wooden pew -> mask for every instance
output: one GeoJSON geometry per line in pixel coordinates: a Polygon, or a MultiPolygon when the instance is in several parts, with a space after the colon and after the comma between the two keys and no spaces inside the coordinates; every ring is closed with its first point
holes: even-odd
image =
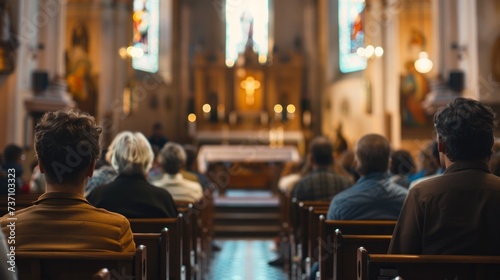
{"type": "Polygon", "coordinates": [[[202,199],[196,203],[192,203],[188,201],[175,201],[178,211],[186,216],[187,226],[190,238],[189,250],[190,254],[186,254],[184,257],[191,266],[187,271],[187,279],[192,279],[191,275],[196,279],[202,279],[202,274],[208,272],[209,263],[212,253],[213,229],[213,220],[215,208],[213,201],[213,189],[209,188],[209,189],[204,190],[204,195],[202,199]]]}
{"type": "Polygon", "coordinates": [[[318,253],[319,255],[319,250],[320,230],[319,232],[320,226],[320,221],[319,217],[322,215],[326,217],[328,209],[326,208],[315,209],[313,206],[311,206],[308,213],[309,217],[309,232],[307,257],[305,257],[305,267],[306,275],[310,275],[311,268],[312,264],[313,264],[319,260],[318,253]]]}
{"type": "Polygon", "coordinates": [[[334,244],[334,238],[336,230],[339,230],[343,235],[392,235],[396,222],[397,221],[377,220],[326,220],[325,216],[320,216],[320,238],[318,248],[320,279],[330,279],[333,274],[333,252],[335,251],[334,244]]]}
{"type": "Polygon", "coordinates": [[[457,280],[463,279],[472,280],[480,280],[499,279],[500,275],[500,256],[476,256],[454,255],[399,255],[377,254],[369,254],[365,248],[359,248],[357,252],[358,280],[379,279],[392,279],[398,276],[405,280],[423,279],[430,280],[444,280],[442,279],[457,280]]]}
{"type": "Polygon", "coordinates": [[[182,214],[179,214],[178,218],[152,218],[130,219],[129,220],[131,227],[133,233],[160,233],[165,227],[168,228],[169,236],[168,240],[169,246],[169,279],[174,279],[176,280],[185,279],[185,273],[186,265],[183,261],[183,246],[184,218],[182,214]]]}
{"type": "Polygon", "coordinates": [[[282,231],[286,233],[287,234],[291,224],[290,221],[291,198],[290,194],[287,193],[280,190],[279,189],[278,195],[280,210],[280,222],[282,227],[282,231]]]}
{"type": "Polygon", "coordinates": [[[15,262],[18,279],[23,280],[44,280],[48,279],[55,280],[65,280],[69,279],[76,280],[84,280],[93,279],[95,272],[103,267],[107,268],[115,278],[135,277],[132,279],[143,280],[147,280],[147,251],[145,246],[139,246],[135,252],[129,253],[107,252],[58,252],[36,251],[16,251],[15,262]]]}
{"type": "Polygon", "coordinates": [[[169,280],[169,247],[168,239],[169,237],[167,228],[165,228],[159,233],[134,233],[133,235],[136,245],[143,245],[147,247],[147,257],[148,261],[147,268],[147,274],[150,279],[154,279],[169,280]]]}
{"type": "Polygon", "coordinates": [[[304,261],[305,259],[304,255],[306,255],[308,251],[309,225],[309,214],[308,216],[309,207],[317,208],[328,209],[330,201],[299,201],[295,198],[292,198],[291,205],[291,215],[290,217],[293,227],[289,237],[290,243],[290,250],[292,258],[291,261],[291,268],[292,277],[296,276],[300,279],[305,269],[304,261]]]}
{"type": "Polygon", "coordinates": [[[326,213],[328,210],[330,202],[318,201],[311,202],[307,201],[299,203],[300,211],[299,209],[300,231],[300,238],[299,243],[301,247],[301,257],[302,261],[309,256],[309,246],[310,240],[314,235],[318,236],[317,229],[316,232],[311,232],[310,229],[313,222],[312,222],[311,218],[314,219],[314,215],[310,215],[310,212],[314,211],[314,209],[321,210],[321,213],[326,213]]]}
{"type": "Polygon", "coordinates": [[[359,247],[363,247],[375,253],[384,254],[387,252],[391,239],[392,235],[343,235],[340,230],[337,229],[334,233],[328,233],[327,241],[333,239],[333,244],[328,248],[323,248],[322,254],[319,257],[321,263],[326,255],[333,253],[333,265],[326,263],[325,268],[320,270],[320,279],[335,279],[356,280],[357,274],[357,267],[356,263],[357,255],[357,251],[359,247]]]}
{"type": "Polygon", "coordinates": [[[194,279],[197,274],[198,270],[197,259],[196,257],[197,255],[195,250],[197,246],[199,233],[198,226],[198,222],[199,212],[194,208],[193,203],[186,201],[175,201],[176,206],[179,213],[183,213],[182,214],[184,218],[183,244],[182,242],[183,250],[183,264],[185,264],[186,272],[186,279],[194,279]]]}
{"type": "Polygon", "coordinates": [[[15,211],[32,206],[34,201],[38,200],[38,197],[42,194],[38,193],[33,194],[29,193],[31,194],[17,194],[9,197],[8,195],[4,194],[0,195],[0,217],[8,213],[8,208],[9,206],[15,209],[15,211]],[[16,204],[12,205],[14,204],[7,204],[10,202],[14,202],[16,204]]]}

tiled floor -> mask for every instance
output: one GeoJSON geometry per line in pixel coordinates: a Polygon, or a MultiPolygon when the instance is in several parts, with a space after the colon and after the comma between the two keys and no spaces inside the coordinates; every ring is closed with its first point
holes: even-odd
{"type": "Polygon", "coordinates": [[[221,246],[222,250],[216,253],[212,262],[209,275],[208,280],[284,280],[288,279],[285,273],[279,268],[269,266],[267,262],[276,258],[276,253],[271,250],[273,240],[268,239],[236,239],[232,240],[218,240],[217,243],[221,246]]]}

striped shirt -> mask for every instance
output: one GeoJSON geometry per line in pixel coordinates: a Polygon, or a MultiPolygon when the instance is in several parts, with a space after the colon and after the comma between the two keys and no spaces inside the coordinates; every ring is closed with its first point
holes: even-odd
{"type": "Polygon", "coordinates": [[[292,192],[292,196],[297,198],[298,200],[307,201],[321,200],[330,201],[336,194],[352,185],[351,180],[347,177],[335,173],[330,169],[321,167],[315,169],[308,175],[299,180],[294,187],[292,192]]]}

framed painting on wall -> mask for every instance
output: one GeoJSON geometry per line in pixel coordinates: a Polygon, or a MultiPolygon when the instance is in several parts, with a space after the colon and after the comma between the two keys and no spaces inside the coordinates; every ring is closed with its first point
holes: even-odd
{"type": "Polygon", "coordinates": [[[358,49],[364,47],[364,40],[365,32],[364,28],[365,14],[365,9],[366,5],[365,0],[339,0],[338,9],[339,41],[339,65],[341,73],[346,73],[358,71],[365,69],[367,64],[366,57],[358,55],[358,49]]]}

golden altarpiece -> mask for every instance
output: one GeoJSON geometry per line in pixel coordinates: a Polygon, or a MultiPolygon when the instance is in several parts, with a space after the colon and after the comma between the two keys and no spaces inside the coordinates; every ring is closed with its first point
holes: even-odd
{"type": "MultiPolygon", "coordinates": [[[[227,65],[223,54],[209,55],[201,53],[196,56],[194,64],[194,103],[191,109],[196,116],[196,131],[195,140],[200,144],[225,144],[240,145],[240,149],[227,155],[232,159],[231,172],[227,173],[231,175],[230,188],[251,188],[275,189],[284,162],[300,161],[299,152],[304,154],[303,119],[303,89],[304,63],[302,54],[297,52],[280,55],[276,54],[274,60],[262,60],[249,43],[233,65],[227,65]],[[238,162],[236,154],[249,147],[254,147],[255,152],[241,154],[241,161],[238,162]]],[[[220,157],[219,162],[224,162],[220,146],[212,146],[212,158],[220,157]]],[[[200,150],[201,158],[209,158],[210,147],[205,146],[200,150]],[[207,156],[202,155],[206,152],[207,156]]],[[[212,164],[211,169],[216,173],[222,170],[227,171],[227,166],[212,164]]],[[[220,184],[223,190],[228,185],[220,184]]]]}
{"type": "MultiPolygon", "coordinates": [[[[215,133],[225,131],[229,134],[236,134],[246,131],[250,133],[270,131],[271,135],[274,129],[283,130],[282,141],[294,141],[299,145],[300,137],[286,136],[295,134],[302,135],[303,122],[302,93],[303,89],[304,65],[302,53],[294,52],[276,56],[275,60],[262,63],[252,48],[247,46],[245,51],[232,66],[227,66],[223,54],[211,55],[200,53],[196,55],[194,65],[194,103],[191,110],[196,115],[197,131],[198,135],[210,131],[215,133]]],[[[261,139],[263,143],[265,139],[261,139]]]]}

